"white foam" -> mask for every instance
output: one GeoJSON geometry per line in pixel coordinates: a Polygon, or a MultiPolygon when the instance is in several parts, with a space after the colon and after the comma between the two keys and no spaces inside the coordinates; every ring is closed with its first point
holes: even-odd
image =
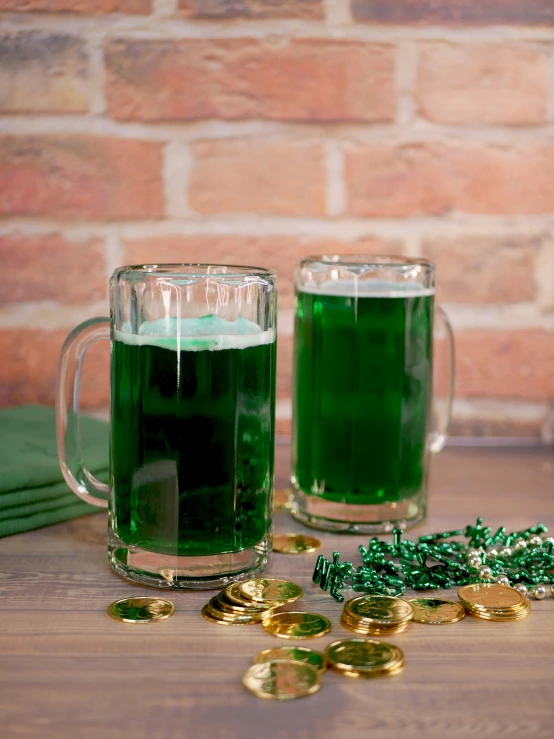
{"type": "Polygon", "coordinates": [[[264,331],[255,323],[241,317],[232,322],[211,314],[200,318],[188,319],[169,318],[141,324],[138,334],[132,333],[130,323],[124,324],[123,329],[114,331],[114,339],[130,345],[143,346],[147,345],[174,350],[189,351],[214,351],[228,349],[243,349],[275,342],[275,329],[264,331]]]}
{"type": "Polygon", "coordinates": [[[410,298],[417,297],[432,296],[436,293],[434,288],[427,288],[415,282],[407,282],[403,283],[391,281],[377,280],[360,280],[341,279],[327,281],[318,285],[305,285],[298,288],[298,292],[320,295],[333,295],[343,297],[410,298]]]}

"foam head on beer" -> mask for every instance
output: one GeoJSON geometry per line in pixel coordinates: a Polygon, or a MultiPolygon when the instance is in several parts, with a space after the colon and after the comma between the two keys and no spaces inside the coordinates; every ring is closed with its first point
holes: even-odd
{"type": "Polygon", "coordinates": [[[199,318],[180,318],[170,317],[144,322],[139,326],[138,334],[132,332],[132,328],[129,322],[125,323],[122,330],[115,330],[115,339],[130,344],[142,346],[147,345],[176,350],[178,348],[182,351],[194,351],[232,349],[241,349],[274,342],[275,330],[262,331],[258,324],[240,316],[235,321],[229,321],[221,317],[210,314],[199,318]]]}

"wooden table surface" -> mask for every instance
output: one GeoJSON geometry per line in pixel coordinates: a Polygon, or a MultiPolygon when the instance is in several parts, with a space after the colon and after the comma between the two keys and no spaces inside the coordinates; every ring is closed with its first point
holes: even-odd
{"type": "MultiPolygon", "coordinates": [[[[549,594],[543,602],[532,601],[532,616],[520,622],[496,623],[469,617],[451,626],[410,625],[407,631],[390,639],[405,651],[406,667],[399,676],[374,680],[354,680],[327,671],[318,694],[288,703],[263,701],[247,693],[240,679],[256,651],[283,643],[258,627],[228,628],[207,624],[199,614],[208,592],[179,592],[169,595],[177,609],[173,618],[159,624],[128,625],[110,620],[105,609],[115,598],[155,592],[128,584],[112,573],[107,565],[105,513],[0,540],[0,737],[134,738],[240,739],[271,737],[275,739],[433,737],[448,739],[478,737],[554,737],[554,598],[549,594]]],[[[450,448],[433,461],[429,519],[416,533],[456,528],[483,516],[489,525],[522,528],[541,520],[554,529],[554,454],[551,450],[450,448]]],[[[332,632],[319,640],[298,643],[322,649],[333,640],[350,636],[339,624],[341,606],[310,584],[316,554],[297,556],[275,554],[267,573],[291,579],[306,588],[301,608],[322,613],[332,619],[332,632]]],[[[334,549],[357,563],[357,548],[367,537],[318,534],[322,542],[321,552],[329,556],[334,549]]],[[[288,449],[278,448],[277,487],[287,485],[288,449]]],[[[303,529],[282,510],[274,522],[277,533],[303,529]]]]}

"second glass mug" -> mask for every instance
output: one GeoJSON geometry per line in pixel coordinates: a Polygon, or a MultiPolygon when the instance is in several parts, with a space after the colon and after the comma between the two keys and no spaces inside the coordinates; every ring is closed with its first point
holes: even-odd
{"type": "Polygon", "coordinates": [[[276,306],[276,274],[265,269],[240,266],[179,264],[123,267],[115,271],[110,281],[110,318],[93,319],[78,326],[67,339],[61,353],[57,383],[57,434],[61,469],[71,489],[85,501],[109,509],[108,542],[110,564],[118,574],[143,584],[163,588],[215,588],[262,572],[267,563],[273,502],[276,306]],[[83,463],[79,431],[79,386],[82,361],[87,348],[96,341],[111,338],[110,481],[106,486],[94,478],[83,463]]]}
{"type": "Polygon", "coordinates": [[[434,306],[435,266],[426,260],[358,255],[322,256],[303,259],[295,273],[296,301],[294,356],[292,501],[292,515],[307,525],[324,530],[360,533],[378,533],[415,525],[426,517],[429,455],[443,448],[450,420],[453,395],[453,333],[445,314],[434,306]],[[433,343],[443,346],[443,362],[433,364],[433,343]],[[433,398],[433,375],[442,382],[445,392],[433,398]]]}

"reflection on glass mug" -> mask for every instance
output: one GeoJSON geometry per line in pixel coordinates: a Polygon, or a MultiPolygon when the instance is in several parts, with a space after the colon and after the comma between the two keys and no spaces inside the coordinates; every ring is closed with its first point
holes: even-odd
{"type": "Polygon", "coordinates": [[[111,318],[93,319],[76,328],[65,342],[60,360],[57,391],[58,448],[63,474],[75,493],[93,504],[109,508],[109,559],[114,570],[125,577],[151,586],[183,588],[214,587],[261,572],[267,564],[268,538],[271,523],[274,450],[276,275],[262,268],[187,264],[125,267],[116,270],[110,281],[111,318]],[[86,348],[99,339],[111,339],[110,484],[105,486],[93,478],[82,462],[78,429],[80,367],[86,348]]]}
{"type": "Polygon", "coordinates": [[[453,336],[444,312],[434,309],[435,265],[425,260],[352,255],[315,257],[303,260],[295,272],[296,302],[294,364],[293,423],[292,514],[308,525],[326,530],[358,532],[382,532],[415,524],[425,517],[430,452],[439,451],[444,444],[450,419],[453,391],[453,336]],[[433,397],[433,372],[446,391],[433,397]],[[433,367],[433,343],[441,350],[442,360],[433,367]]]}

